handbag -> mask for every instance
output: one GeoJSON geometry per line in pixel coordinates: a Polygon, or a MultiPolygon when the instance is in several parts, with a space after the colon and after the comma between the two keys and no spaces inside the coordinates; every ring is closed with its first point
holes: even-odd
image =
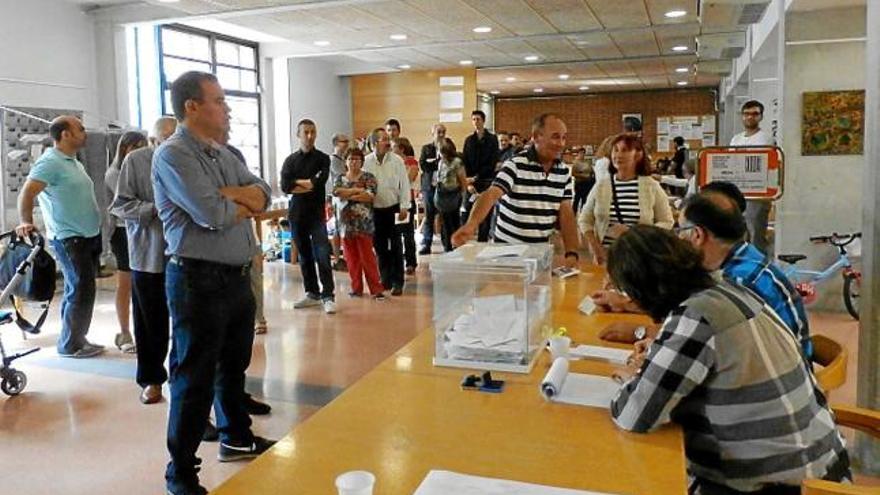
{"type": "Polygon", "coordinates": [[[54,259],[45,251],[42,239],[38,240],[38,246],[30,246],[12,237],[0,260],[0,287],[6,288],[31,253],[33,249],[39,249],[34,258],[29,269],[21,271],[22,277],[19,283],[12,291],[12,295],[21,300],[43,302],[42,306],[43,310],[35,325],[31,323],[22,316],[16,303],[16,323],[22,330],[34,334],[38,333],[47,316],[49,304],[54,296],[56,285],[56,264],[54,259]]]}

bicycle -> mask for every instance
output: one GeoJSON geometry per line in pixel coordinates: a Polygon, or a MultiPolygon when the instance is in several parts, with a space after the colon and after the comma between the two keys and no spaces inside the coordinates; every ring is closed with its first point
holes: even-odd
{"type": "Polygon", "coordinates": [[[797,262],[806,259],[807,255],[797,254],[791,254],[777,255],[778,259],[787,264],[778,266],[790,280],[807,303],[815,301],[816,292],[815,288],[816,284],[829,279],[841,270],[844,281],[843,292],[843,302],[849,314],[855,319],[859,320],[859,304],[861,277],[861,272],[853,268],[850,256],[858,256],[860,248],[860,243],[852,244],[856,240],[861,238],[861,232],[847,234],[841,234],[833,233],[829,236],[814,236],[809,238],[811,242],[818,244],[830,244],[838,248],[838,258],[823,271],[801,269],[796,266],[797,262]]]}

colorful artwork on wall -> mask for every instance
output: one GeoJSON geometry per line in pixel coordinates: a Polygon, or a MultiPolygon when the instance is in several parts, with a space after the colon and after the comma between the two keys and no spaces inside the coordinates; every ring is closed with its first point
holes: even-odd
{"type": "Polygon", "coordinates": [[[865,90],[851,90],[849,91],[803,92],[802,142],[802,155],[863,155],[864,139],[865,90]]]}

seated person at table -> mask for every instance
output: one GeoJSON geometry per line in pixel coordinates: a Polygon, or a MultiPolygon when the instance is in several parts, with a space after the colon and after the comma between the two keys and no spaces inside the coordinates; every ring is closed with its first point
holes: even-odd
{"type": "Polygon", "coordinates": [[[618,372],[626,380],[609,408],[616,425],[633,432],[647,432],[671,421],[683,427],[690,494],[799,494],[799,484],[808,477],[838,481],[851,479],[848,456],[825,398],[802,359],[800,345],[770,308],[749,290],[715,278],[702,264],[702,256],[686,241],[665,230],[650,226],[634,226],[609,249],[608,269],[611,280],[656,321],[664,320],[657,338],[650,344],[643,363],[618,372]]]}
{"type": "MultiPolygon", "coordinates": [[[[770,306],[783,321],[786,329],[798,339],[807,358],[812,357],[812,342],[810,336],[808,320],[801,296],[768,257],[744,240],[746,225],[742,212],[745,206],[745,199],[737,187],[731,183],[718,181],[706,185],[701,192],[685,201],[677,231],[680,237],[689,241],[703,256],[703,267],[711,271],[720,270],[724,277],[753,291],[770,306]]],[[[636,309],[626,296],[610,291],[600,291],[593,294],[594,301],[602,309],[613,311],[632,311],[636,309]]],[[[607,340],[630,342],[636,340],[633,325],[618,324],[610,327],[599,336],[607,340]]]]}

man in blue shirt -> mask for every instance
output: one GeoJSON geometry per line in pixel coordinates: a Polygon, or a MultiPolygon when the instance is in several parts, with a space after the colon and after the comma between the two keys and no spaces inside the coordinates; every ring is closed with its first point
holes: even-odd
{"type": "Polygon", "coordinates": [[[103,352],[104,348],[86,341],[92,317],[96,291],[95,281],[101,249],[100,220],[93,182],[75,155],[86,143],[86,133],[82,122],[74,116],[62,116],[55,119],[49,128],[55,146],[47,149],[32,167],[18,200],[20,222],[15,231],[22,238],[37,230],[33,223],[34,198],[38,197],[45,222],[51,234],[50,240],[64,277],[64,297],[61,308],[62,330],[57,345],[58,354],[63,357],[86,358],[95,356],[103,352]]]}
{"type": "Polygon", "coordinates": [[[249,365],[254,333],[255,299],[250,286],[249,271],[252,258],[259,252],[249,219],[269,205],[270,189],[266,183],[252,174],[230,151],[220,144],[229,128],[229,110],[222,89],[214,75],[192,71],[180,76],[171,86],[172,105],[179,124],[177,131],[154,153],[152,177],[156,208],[163,225],[169,258],[166,273],[166,291],[172,322],[172,352],[175,358],[170,371],[171,396],[167,442],[171,458],[166,471],[166,488],[172,495],[200,495],[208,492],[199,484],[197,474],[200,461],[196,456],[213,400],[220,434],[219,461],[224,462],[255,458],[275,443],[253,435],[244,397],[245,370],[249,365]]]}

